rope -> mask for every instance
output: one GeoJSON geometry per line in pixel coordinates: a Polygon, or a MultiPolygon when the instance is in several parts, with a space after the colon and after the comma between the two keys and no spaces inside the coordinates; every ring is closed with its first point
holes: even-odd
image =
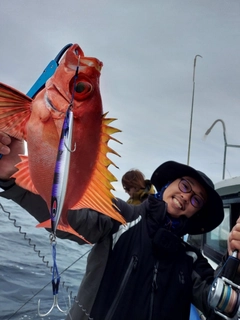
{"type": "Polygon", "coordinates": [[[41,251],[36,249],[36,244],[32,243],[32,239],[29,237],[28,237],[26,232],[22,232],[22,227],[21,225],[17,225],[17,220],[11,217],[11,214],[8,210],[7,212],[1,203],[0,202],[0,206],[2,210],[2,211],[8,214],[8,219],[12,222],[15,227],[19,229],[19,233],[22,235],[23,235],[24,240],[28,241],[29,247],[30,245],[37,254],[38,254],[39,258],[41,258],[43,263],[52,271],[52,267],[49,265],[49,261],[45,260],[45,256],[43,255],[41,255],[41,251]]]}

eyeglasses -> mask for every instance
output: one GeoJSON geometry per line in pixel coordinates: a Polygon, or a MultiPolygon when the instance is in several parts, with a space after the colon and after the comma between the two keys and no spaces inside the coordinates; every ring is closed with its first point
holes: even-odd
{"type": "Polygon", "coordinates": [[[194,193],[193,194],[190,199],[190,201],[193,207],[198,208],[196,209],[201,209],[203,206],[205,202],[205,200],[200,196],[193,192],[192,188],[191,184],[185,179],[181,178],[181,179],[178,185],[180,191],[184,193],[188,193],[192,192],[194,193]]]}

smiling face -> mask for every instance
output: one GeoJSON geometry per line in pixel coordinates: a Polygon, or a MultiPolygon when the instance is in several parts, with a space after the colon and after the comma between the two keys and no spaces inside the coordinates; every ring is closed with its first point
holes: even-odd
{"type": "Polygon", "coordinates": [[[177,218],[183,215],[189,218],[199,211],[204,204],[207,200],[207,194],[204,188],[198,181],[191,177],[185,176],[185,177],[174,180],[166,189],[163,194],[163,199],[167,204],[167,210],[169,214],[175,218],[177,218]]]}

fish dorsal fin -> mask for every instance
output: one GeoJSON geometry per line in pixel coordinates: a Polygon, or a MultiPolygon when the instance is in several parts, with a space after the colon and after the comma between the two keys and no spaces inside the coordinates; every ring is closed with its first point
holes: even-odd
{"type": "Polygon", "coordinates": [[[86,191],[82,198],[71,208],[72,210],[77,209],[86,208],[90,208],[97,211],[109,216],[114,219],[122,223],[126,223],[124,219],[120,213],[116,205],[113,204],[112,200],[115,198],[111,192],[114,189],[111,183],[112,182],[117,180],[114,175],[110,172],[108,168],[111,164],[117,167],[107,156],[107,153],[112,153],[119,156],[116,152],[107,145],[110,139],[114,140],[120,143],[119,141],[111,137],[111,134],[113,134],[120,131],[120,130],[107,125],[116,119],[106,118],[107,113],[103,115],[102,124],[102,128],[100,148],[93,173],[86,191]]]}
{"type": "Polygon", "coordinates": [[[14,174],[11,177],[16,179],[16,184],[25,189],[28,190],[33,193],[38,194],[39,194],[32,182],[30,175],[29,168],[28,156],[24,155],[20,155],[21,162],[19,162],[15,167],[19,170],[14,174]]]}
{"type": "Polygon", "coordinates": [[[27,96],[19,91],[8,86],[0,82],[0,130],[8,134],[13,137],[18,139],[22,139],[22,138],[26,140],[26,123],[28,122],[31,112],[31,105],[32,99],[27,96]]]}

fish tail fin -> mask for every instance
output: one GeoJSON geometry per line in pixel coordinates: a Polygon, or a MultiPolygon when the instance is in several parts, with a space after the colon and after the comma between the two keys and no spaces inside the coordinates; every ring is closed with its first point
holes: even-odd
{"type": "Polygon", "coordinates": [[[31,108],[30,110],[32,99],[13,88],[2,83],[0,83],[0,130],[8,134],[13,137],[18,139],[22,139],[22,138],[26,140],[26,130],[25,128],[28,121],[31,113],[31,108]]]}

